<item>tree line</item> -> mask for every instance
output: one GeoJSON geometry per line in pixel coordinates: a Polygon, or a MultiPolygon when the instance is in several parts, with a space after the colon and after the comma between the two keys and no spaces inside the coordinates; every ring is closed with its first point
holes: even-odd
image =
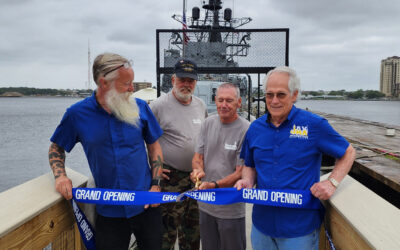
{"type": "MultiPolygon", "coordinates": [[[[385,94],[379,91],[375,90],[364,90],[360,89],[355,91],[347,91],[343,89],[341,90],[337,90],[325,91],[321,90],[317,91],[301,91],[301,95],[307,97],[312,98],[310,97],[332,96],[336,96],[338,100],[339,99],[379,99],[385,97],[385,94]]],[[[256,99],[258,95],[257,88],[253,88],[252,95],[256,99]]],[[[260,96],[263,97],[264,93],[262,89],[260,89],[260,96]]]]}
{"type": "Polygon", "coordinates": [[[4,93],[11,92],[17,92],[22,94],[26,96],[72,96],[81,94],[86,93],[90,93],[93,91],[89,89],[58,89],[42,88],[20,87],[3,87],[1,88],[0,89],[0,95],[3,95],[4,93]]]}
{"type": "Polygon", "coordinates": [[[333,90],[326,93],[326,92],[321,90],[319,91],[304,91],[303,90],[302,95],[307,96],[309,95],[314,96],[320,96],[324,95],[335,96],[342,96],[346,99],[379,99],[385,97],[385,94],[379,91],[375,90],[365,90],[359,89],[355,91],[349,91],[349,92],[343,89],[341,90],[333,90]]]}

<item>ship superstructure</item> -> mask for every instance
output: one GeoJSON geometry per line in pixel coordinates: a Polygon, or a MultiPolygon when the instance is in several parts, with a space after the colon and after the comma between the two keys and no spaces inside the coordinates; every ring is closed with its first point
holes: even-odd
{"type": "MultiPolygon", "coordinates": [[[[186,24],[189,32],[177,33],[173,33],[170,38],[168,48],[164,50],[164,67],[173,67],[176,62],[179,58],[189,58],[197,63],[198,67],[238,67],[237,57],[247,57],[250,46],[249,42],[251,34],[250,32],[235,32],[236,29],[250,22],[252,18],[233,18],[231,9],[227,8],[222,11],[222,0],[209,0],[208,3],[204,3],[202,7],[204,11],[202,16],[198,7],[192,8],[192,16],[186,19],[185,14],[181,15],[173,15],[172,18],[181,23],[186,28],[186,24]]],[[[227,74],[210,73],[206,74],[200,74],[196,89],[195,94],[203,99],[207,105],[209,112],[214,112],[216,109],[214,100],[216,89],[221,82],[230,82],[238,86],[244,103],[247,95],[248,82],[246,76],[235,74],[227,74]]],[[[170,74],[163,74],[161,89],[164,92],[168,92],[172,87],[170,74]]]]}
{"type": "MultiPolygon", "coordinates": [[[[203,1],[202,11],[197,7],[192,8],[191,16],[186,19],[185,0],[183,15],[173,15],[172,18],[182,24],[182,29],[156,29],[156,45],[157,95],[161,96],[161,92],[168,92],[172,88],[171,77],[175,63],[182,58],[186,58],[196,62],[198,66],[199,78],[194,94],[201,97],[207,105],[210,114],[216,110],[214,99],[217,87],[224,82],[231,82],[239,87],[242,100],[242,109],[246,104],[247,117],[250,121],[250,114],[254,106],[261,107],[251,103],[262,101],[261,92],[261,77],[269,71],[277,66],[289,65],[289,28],[247,29],[240,28],[253,20],[249,17],[234,18],[230,8],[223,9],[221,0],[203,1]],[[258,90],[254,96],[254,92],[252,80],[258,90]]],[[[259,107],[256,116],[260,114],[259,107]]]]}

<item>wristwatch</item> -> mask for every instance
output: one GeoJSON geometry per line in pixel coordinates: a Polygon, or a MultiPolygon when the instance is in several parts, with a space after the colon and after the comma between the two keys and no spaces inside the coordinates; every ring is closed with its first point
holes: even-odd
{"type": "Polygon", "coordinates": [[[215,184],[215,188],[219,188],[219,186],[217,182],[215,181],[213,181],[211,182],[215,184]]]}
{"type": "Polygon", "coordinates": [[[161,187],[161,185],[162,179],[152,179],[151,184],[151,186],[156,185],[161,187]]]}
{"type": "Polygon", "coordinates": [[[337,188],[339,186],[339,182],[333,178],[331,177],[328,178],[328,179],[335,188],[337,188]]]}

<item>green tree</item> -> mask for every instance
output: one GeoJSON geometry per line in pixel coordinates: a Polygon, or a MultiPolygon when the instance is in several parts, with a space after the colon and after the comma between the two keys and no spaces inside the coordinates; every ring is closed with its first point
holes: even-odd
{"type": "Polygon", "coordinates": [[[341,96],[345,96],[346,92],[343,88],[342,90],[334,90],[330,91],[328,95],[334,95],[341,96]]]}
{"type": "Polygon", "coordinates": [[[382,92],[374,90],[366,90],[365,95],[367,99],[374,99],[381,98],[385,96],[386,95],[382,93],[382,92]]]}
{"type": "Polygon", "coordinates": [[[364,91],[361,89],[358,90],[353,92],[348,93],[348,97],[352,99],[362,99],[364,96],[364,91]]]}
{"type": "Polygon", "coordinates": [[[318,96],[323,95],[323,92],[317,91],[309,91],[309,94],[313,96],[318,96]]]}

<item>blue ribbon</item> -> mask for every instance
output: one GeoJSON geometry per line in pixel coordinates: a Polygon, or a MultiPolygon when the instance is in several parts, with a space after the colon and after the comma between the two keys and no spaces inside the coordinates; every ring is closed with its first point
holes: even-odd
{"type": "Polygon", "coordinates": [[[85,245],[87,250],[94,250],[96,249],[95,242],[95,233],[90,223],[87,219],[85,215],[81,210],[74,200],[72,198],[71,202],[73,210],[74,215],[77,223],[77,225],[83,241],[85,245]]]}
{"type": "MultiPolygon", "coordinates": [[[[219,188],[217,189],[211,189],[186,192],[185,196],[195,199],[199,201],[217,205],[224,205],[241,202],[281,207],[309,209],[320,209],[321,205],[320,201],[312,195],[309,190],[290,190],[268,189],[243,189],[239,191],[234,188],[219,188]]],[[[110,205],[140,205],[176,202],[176,198],[180,193],[164,192],[134,191],[93,188],[73,188],[73,196],[75,200],[80,202],[110,205]]]]}
{"type": "MultiPolygon", "coordinates": [[[[220,188],[216,189],[211,189],[185,192],[184,195],[202,202],[218,205],[224,205],[241,202],[281,207],[308,209],[321,209],[322,206],[319,200],[313,196],[309,190],[290,190],[268,189],[246,189],[238,190],[234,188],[220,188]]],[[[95,248],[94,232],[86,217],[77,205],[75,201],[86,203],[102,204],[109,205],[142,205],[175,202],[179,193],[166,192],[133,191],[123,190],[92,188],[72,188],[73,197],[72,204],[75,216],[80,233],[86,248],[90,250],[95,248]]]]}

